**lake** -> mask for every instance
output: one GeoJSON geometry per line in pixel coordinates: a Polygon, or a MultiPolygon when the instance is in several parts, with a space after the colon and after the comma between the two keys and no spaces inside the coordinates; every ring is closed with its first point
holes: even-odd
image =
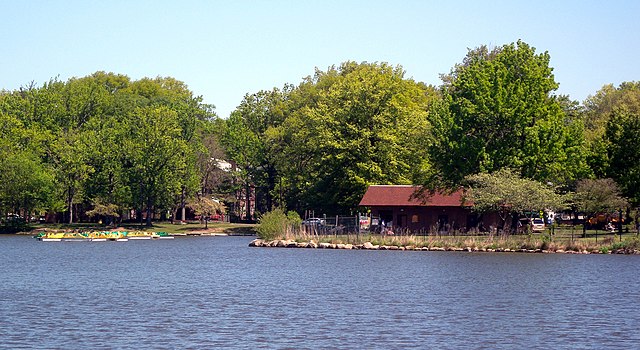
{"type": "Polygon", "coordinates": [[[115,242],[41,242],[27,236],[0,235],[0,349],[130,349],[290,348],[301,349],[338,348],[385,349],[426,348],[468,349],[561,348],[581,349],[633,348],[639,345],[640,255],[589,255],[296,249],[247,247],[252,237],[187,237],[170,240],[115,242]]]}

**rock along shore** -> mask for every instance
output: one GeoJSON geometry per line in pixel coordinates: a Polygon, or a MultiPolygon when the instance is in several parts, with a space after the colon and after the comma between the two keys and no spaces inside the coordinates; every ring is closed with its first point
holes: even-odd
{"type": "Polygon", "coordinates": [[[298,242],[294,240],[274,240],[268,241],[260,239],[256,239],[249,243],[249,247],[266,247],[289,248],[337,249],[352,250],[386,250],[409,251],[447,251],[470,252],[493,252],[516,253],[553,253],[576,254],[631,254],[640,255],[640,250],[630,250],[620,249],[611,251],[603,252],[599,250],[584,250],[580,251],[568,250],[516,249],[502,248],[491,249],[487,248],[469,247],[462,248],[458,247],[425,247],[407,246],[385,245],[375,245],[370,242],[366,242],[362,244],[353,244],[331,243],[310,241],[306,242],[298,242]]]}

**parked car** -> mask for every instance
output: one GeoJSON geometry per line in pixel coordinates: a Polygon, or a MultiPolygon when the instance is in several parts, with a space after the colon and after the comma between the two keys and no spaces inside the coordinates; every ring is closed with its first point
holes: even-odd
{"type": "Polygon", "coordinates": [[[303,220],[302,224],[306,226],[321,226],[325,225],[325,220],[320,218],[310,218],[303,220]]]}
{"type": "Polygon", "coordinates": [[[522,218],[521,220],[520,218],[521,228],[522,232],[539,232],[537,233],[543,232],[545,228],[545,224],[543,219],[541,218],[522,218]]]}

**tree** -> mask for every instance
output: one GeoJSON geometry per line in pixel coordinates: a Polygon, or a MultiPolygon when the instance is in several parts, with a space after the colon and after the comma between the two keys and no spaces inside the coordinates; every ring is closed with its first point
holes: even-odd
{"type": "Polygon", "coordinates": [[[90,217],[106,217],[105,224],[109,225],[109,224],[113,223],[115,218],[119,218],[120,216],[119,212],[119,208],[116,204],[108,203],[103,203],[99,200],[93,201],[93,209],[86,212],[86,215],[90,217]]]}
{"type": "MultiPolygon", "coordinates": [[[[274,89],[246,95],[241,103],[228,119],[226,131],[221,140],[229,157],[238,164],[246,192],[251,184],[256,187],[256,207],[259,212],[270,211],[274,205],[275,190],[280,176],[276,162],[283,146],[279,137],[284,119],[284,104],[292,87],[287,85],[282,89],[274,89]]],[[[247,192],[246,198],[250,198],[247,192]]]]}
{"type": "Polygon", "coordinates": [[[567,197],[556,193],[554,187],[530,179],[522,178],[515,172],[507,168],[503,168],[493,173],[484,173],[469,175],[465,178],[469,185],[468,199],[474,203],[474,209],[482,213],[489,212],[496,212],[501,214],[501,218],[506,223],[508,216],[521,215],[531,218],[534,213],[538,213],[544,210],[559,210],[567,207],[567,197]]]}
{"type": "Polygon", "coordinates": [[[433,126],[434,143],[431,152],[436,170],[435,174],[441,176],[443,182],[452,187],[461,184],[465,176],[485,172],[493,172],[506,167],[516,170],[522,176],[544,182],[565,183],[583,177],[588,170],[582,155],[584,146],[578,126],[572,126],[573,121],[565,119],[562,106],[552,94],[558,87],[549,64],[550,57],[548,53],[536,54],[535,49],[521,41],[490,50],[485,46],[469,51],[462,64],[456,65],[450,74],[443,77],[443,91],[445,104],[429,115],[433,126]]]}
{"type": "Polygon", "coordinates": [[[175,112],[166,107],[145,107],[137,109],[124,126],[129,130],[129,136],[124,142],[125,157],[127,172],[128,185],[132,192],[132,199],[135,206],[146,210],[146,225],[151,226],[154,209],[169,207],[175,194],[180,193],[180,182],[179,178],[185,166],[183,155],[187,151],[188,145],[181,137],[181,130],[177,120],[175,112]]]}
{"type": "Polygon", "coordinates": [[[203,150],[202,139],[207,126],[215,116],[213,106],[203,105],[201,97],[195,97],[184,83],[170,77],[146,78],[133,82],[126,76],[102,72],[97,72],[89,76],[69,79],[65,82],[53,79],[39,87],[32,83],[14,92],[0,92],[0,112],[3,132],[0,138],[0,154],[10,153],[26,157],[42,168],[56,175],[55,181],[62,190],[54,194],[64,197],[70,222],[76,218],[75,210],[93,207],[93,211],[104,211],[101,205],[119,211],[132,206],[147,207],[149,200],[159,207],[171,206],[176,197],[174,187],[178,187],[188,196],[198,191],[199,175],[196,168],[196,155],[203,150]],[[155,152],[149,149],[162,144],[158,151],[179,155],[181,161],[167,160],[168,169],[161,169],[162,161],[154,162],[155,152]],[[170,178],[176,183],[166,185],[163,181],[170,178]],[[151,180],[152,184],[145,184],[145,180],[151,180]],[[153,140],[152,146],[144,143],[153,140]]]}
{"type": "Polygon", "coordinates": [[[607,173],[619,184],[625,196],[631,199],[634,205],[640,205],[640,139],[640,110],[634,112],[624,107],[620,107],[613,111],[607,123],[606,128],[605,139],[607,143],[607,154],[609,161],[609,167],[607,173]]]}
{"type": "Polygon", "coordinates": [[[621,113],[635,115],[640,115],[640,82],[623,82],[617,88],[610,84],[604,86],[594,95],[587,98],[584,102],[584,111],[583,116],[585,128],[584,133],[588,148],[588,152],[586,158],[589,165],[596,177],[601,178],[614,176],[609,173],[610,158],[609,157],[609,142],[608,137],[612,136],[611,131],[607,132],[607,126],[615,113],[621,113]]]}
{"type": "Polygon", "coordinates": [[[187,206],[193,210],[195,214],[201,217],[201,223],[203,220],[205,224],[205,228],[208,228],[208,223],[209,217],[213,215],[218,213],[225,214],[226,210],[225,206],[219,201],[202,195],[198,195],[197,197],[193,199],[188,202],[187,206]]]}
{"type": "Polygon", "coordinates": [[[404,77],[405,71],[399,66],[391,66],[385,63],[365,63],[346,62],[337,67],[331,67],[325,72],[318,70],[313,78],[308,78],[288,97],[289,112],[279,137],[283,140],[282,166],[286,187],[290,188],[289,197],[302,202],[303,209],[318,209],[328,213],[344,212],[355,208],[369,184],[411,184],[416,169],[425,166],[426,150],[418,140],[430,132],[426,116],[429,101],[437,97],[434,89],[404,77]]]}
{"type": "Polygon", "coordinates": [[[0,211],[3,215],[10,211],[14,213],[23,212],[28,219],[32,212],[40,212],[50,209],[60,209],[59,195],[60,195],[52,167],[46,161],[46,146],[51,139],[49,130],[43,130],[39,124],[24,120],[22,115],[16,111],[30,109],[19,94],[1,92],[0,97],[0,211]]]}
{"type": "MultiPolygon", "coordinates": [[[[227,157],[220,142],[221,134],[217,131],[204,136],[203,142],[204,150],[198,153],[197,165],[199,170],[200,178],[200,193],[207,195],[212,195],[216,198],[220,198],[227,203],[231,203],[236,199],[233,195],[238,189],[235,185],[234,168],[229,162],[227,168],[227,157]]],[[[218,130],[222,131],[224,120],[218,120],[214,122],[219,125],[218,130]]]]}
{"type": "Polygon", "coordinates": [[[10,212],[16,213],[23,211],[25,217],[29,218],[33,212],[40,212],[47,209],[56,207],[55,199],[58,197],[56,191],[55,180],[51,170],[41,163],[37,157],[23,151],[17,151],[5,154],[0,153],[0,207],[3,214],[10,212]]]}
{"type": "MultiPolygon", "coordinates": [[[[594,217],[600,214],[612,214],[627,207],[628,203],[626,199],[621,194],[617,184],[613,179],[607,178],[605,179],[585,179],[578,181],[575,194],[573,199],[576,209],[586,214],[590,217],[594,217]]],[[[587,222],[585,222],[582,233],[586,235],[587,222]]]]}
{"type": "Polygon", "coordinates": [[[87,153],[88,147],[84,143],[86,140],[81,133],[73,131],[60,131],[55,139],[51,143],[51,147],[49,150],[49,156],[53,161],[57,179],[63,190],[68,216],[68,223],[74,223],[74,205],[82,201],[85,187],[85,183],[94,170],[87,162],[87,153]]]}

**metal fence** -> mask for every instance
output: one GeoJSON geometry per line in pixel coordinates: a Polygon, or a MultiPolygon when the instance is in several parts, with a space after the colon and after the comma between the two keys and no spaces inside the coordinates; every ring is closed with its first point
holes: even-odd
{"type": "Polygon", "coordinates": [[[471,230],[455,230],[449,227],[442,227],[438,225],[428,228],[418,230],[414,230],[404,227],[394,226],[392,222],[385,222],[380,217],[364,215],[358,215],[356,216],[327,216],[307,218],[303,222],[302,227],[305,232],[309,234],[320,235],[363,234],[376,234],[402,236],[406,235],[419,236],[446,236],[469,235],[482,235],[494,231],[481,232],[477,229],[471,230]]]}
{"type": "Polygon", "coordinates": [[[310,218],[304,220],[302,226],[305,231],[310,234],[325,235],[356,234],[361,233],[379,233],[383,231],[380,225],[380,218],[367,216],[326,216],[310,218]]]}

